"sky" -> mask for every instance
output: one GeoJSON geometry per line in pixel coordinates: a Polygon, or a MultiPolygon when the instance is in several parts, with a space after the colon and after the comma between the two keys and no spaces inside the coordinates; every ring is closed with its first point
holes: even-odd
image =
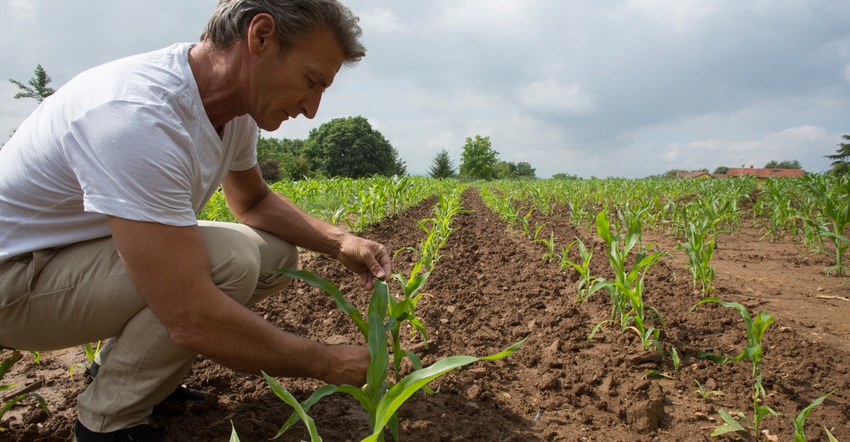
{"type": "MultiPolygon", "coordinates": [[[[826,155],[834,154],[850,128],[850,0],[343,0],[360,19],[368,55],[357,65],[343,68],[324,97],[316,119],[289,120],[266,137],[306,139],[312,129],[335,118],[363,115],[396,149],[411,175],[426,175],[437,154],[445,148],[457,168],[466,138],[488,137],[500,160],[529,163],[541,179],[559,173],[580,176],[639,178],[670,171],[765,165],[768,161],[797,161],[809,172],[824,172],[831,167],[826,155]]],[[[81,71],[117,58],[196,40],[218,0],[150,0],[132,2],[107,0],[0,0],[0,78],[27,82],[40,63],[58,88],[81,71]]],[[[0,139],[4,140],[38,105],[33,99],[12,99],[18,88],[8,81],[0,81],[0,139]]]]}

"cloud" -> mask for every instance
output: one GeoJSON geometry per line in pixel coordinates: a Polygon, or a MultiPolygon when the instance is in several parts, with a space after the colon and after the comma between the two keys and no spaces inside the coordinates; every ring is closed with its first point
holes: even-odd
{"type": "Polygon", "coordinates": [[[829,161],[823,156],[832,153],[837,135],[828,133],[823,127],[807,125],[784,129],[780,131],[767,134],[758,140],[710,139],[668,144],[662,158],[668,168],[664,170],[677,169],[693,170],[707,167],[712,171],[717,167],[747,167],[751,165],[762,167],[770,161],[799,161],[804,169],[813,172],[822,172],[829,169],[829,161]]]}
{"type": "MultiPolygon", "coordinates": [[[[445,147],[457,162],[466,136],[489,136],[503,161],[529,161],[541,178],[564,172],[578,175],[640,177],[676,169],[690,169],[798,159],[806,169],[829,169],[829,161],[822,156],[833,153],[846,132],[850,110],[850,2],[830,0],[759,2],[683,0],[531,0],[488,0],[401,2],[394,0],[343,0],[361,19],[368,56],[357,66],[344,69],[324,97],[317,119],[288,121],[272,137],[306,138],[311,130],[333,118],[360,115],[366,118],[396,147],[412,174],[425,174],[435,154],[445,147]]],[[[115,58],[195,39],[215,5],[215,0],[151,0],[130,5],[67,0],[42,7],[40,2],[0,1],[0,51],[4,56],[5,76],[26,81],[40,62],[59,86],[84,69],[115,58]],[[24,19],[33,7],[38,20],[24,19]]],[[[18,125],[30,111],[23,100],[12,102],[10,88],[0,89],[0,136],[18,125]]]]}
{"type": "Polygon", "coordinates": [[[32,1],[26,0],[10,0],[9,5],[16,19],[30,21],[36,19],[36,13],[35,6],[32,1]]]}
{"type": "Polygon", "coordinates": [[[373,34],[383,36],[387,36],[405,31],[405,27],[395,12],[386,8],[378,7],[374,7],[361,12],[357,13],[361,21],[361,28],[368,30],[367,36],[373,34]]]}
{"type": "Polygon", "coordinates": [[[530,83],[522,84],[517,88],[516,94],[525,106],[529,107],[532,111],[545,112],[565,112],[573,114],[583,114],[592,112],[595,108],[595,98],[588,88],[577,82],[566,84],[550,78],[550,79],[534,81],[530,83]]]}

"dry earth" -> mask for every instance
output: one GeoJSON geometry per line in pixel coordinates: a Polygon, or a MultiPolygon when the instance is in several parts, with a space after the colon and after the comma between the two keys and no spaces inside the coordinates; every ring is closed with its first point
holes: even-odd
{"type": "MultiPolygon", "coordinates": [[[[438,379],[439,393],[433,396],[415,395],[400,409],[401,441],[682,441],[734,440],[732,436],[710,437],[709,432],[720,423],[717,410],[742,411],[752,418],[752,370],[748,361],[722,365],[696,357],[702,349],[735,356],[747,341],[740,314],[718,305],[704,305],[687,312],[702,296],[695,292],[682,255],[674,252],[651,269],[647,277],[646,302],[659,310],[667,323],[661,339],[667,353],[674,346],[682,358],[677,372],[670,358],[642,349],[633,333],[621,333],[618,328],[604,328],[591,342],[586,339],[593,326],[610,315],[610,299],[600,293],[581,305],[575,303],[577,273],[565,273],[540,259],[546,249],[507,228],[473,190],[465,192],[463,204],[470,211],[455,218],[455,230],[424,290],[429,294],[416,308],[428,328],[430,345],[426,350],[416,341],[409,342],[427,365],[445,356],[464,354],[484,356],[528,337],[522,348],[506,360],[476,363],[438,379]],[[725,394],[697,397],[695,381],[725,394]],[[672,377],[646,376],[651,370],[663,371],[672,377]]],[[[850,286],[846,279],[821,275],[827,258],[806,253],[790,240],[770,243],[746,223],[742,235],[721,237],[715,257],[717,297],[746,305],[753,314],[765,309],[777,318],[764,337],[766,348],[762,367],[767,396],[763,402],[781,414],[765,418],[761,440],[793,441],[792,418],[815,398],[834,391],[807,419],[808,441],[826,441],[825,426],[841,441],[850,441],[850,340],[850,286]]],[[[151,421],[170,441],[227,441],[233,424],[244,442],[271,439],[290,412],[260,377],[235,373],[200,357],[185,383],[216,394],[215,400],[186,407],[160,405],[151,421]]],[[[87,386],[88,378],[79,368],[71,378],[68,367],[85,361],[81,348],[42,354],[42,365],[34,365],[29,354],[8,375],[22,388],[28,386],[48,400],[49,417],[29,400],[6,415],[0,441],[70,441],[76,395],[87,386]]],[[[349,318],[336,310],[330,297],[298,280],[283,292],[256,307],[256,312],[284,329],[331,344],[363,342],[349,318]]],[[[335,395],[324,399],[310,410],[325,441],[357,441],[369,434],[367,417],[351,397],[335,395]]],[[[415,222],[429,216],[434,199],[388,219],[363,234],[396,250],[417,245],[424,235],[415,222]]],[[[573,228],[566,208],[556,206],[554,216],[535,215],[533,222],[547,224],[541,234],[548,239],[550,230],[562,246],[577,237],[596,249],[591,268],[594,275],[611,276],[603,245],[594,234],[573,228]]],[[[303,254],[303,267],[335,282],[355,305],[364,310],[369,296],[339,264],[322,256],[303,254]]],[[[282,384],[299,398],[306,398],[320,383],[303,379],[282,379],[282,384]]],[[[672,251],[676,240],[646,231],[643,239],[672,251]]],[[[394,270],[408,271],[414,258],[407,252],[394,257],[394,270]]],[[[309,437],[300,423],[278,440],[298,441],[309,437]]],[[[4,391],[5,398],[21,390],[4,391]]]]}

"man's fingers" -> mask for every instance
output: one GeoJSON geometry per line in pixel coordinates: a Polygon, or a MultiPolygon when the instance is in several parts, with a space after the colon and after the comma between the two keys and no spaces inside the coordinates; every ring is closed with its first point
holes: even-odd
{"type": "Polygon", "coordinates": [[[372,256],[371,253],[367,255],[365,264],[366,264],[374,276],[380,279],[385,279],[388,273],[385,267],[388,267],[389,259],[389,255],[387,249],[381,245],[376,256],[372,256]]]}

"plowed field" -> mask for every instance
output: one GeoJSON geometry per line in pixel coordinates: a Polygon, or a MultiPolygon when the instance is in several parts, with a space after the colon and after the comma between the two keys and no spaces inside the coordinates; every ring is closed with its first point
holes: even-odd
{"type": "MultiPolygon", "coordinates": [[[[694,288],[684,255],[673,253],[648,271],[645,302],[657,308],[667,322],[661,340],[667,354],[675,346],[682,360],[677,372],[670,358],[642,348],[634,333],[606,326],[590,342],[587,338],[594,325],[610,316],[610,299],[600,291],[584,304],[575,303],[577,273],[563,273],[555,263],[542,263],[544,247],[511,230],[482,201],[473,189],[464,193],[463,207],[470,212],[455,217],[454,230],[424,290],[428,295],[416,307],[428,330],[430,344],[426,350],[417,339],[409,342],[426,365],[448,355],[489,355],[527,337],[527,341],[514,355],[496,362],[480,362],[442,377],[431,386],[440,390],[435,396],[415,395],[400,409],[401,441],[669,441],[734,440],[733,436],[709,437],[710,431],[719,424],[718,408],[752,416],[752,366],[746,361],[722,365],[696,357],[701,350],[736,356],[746,344],[745,327],[738,312],[712,303],[687,311],[703,297],[694,288]],[[695,396],[696,382],[724,395],[695,396]],[[646,376],[653,369],[671,376],[646,376]]],[[[715,257],[717,297],[745,305],[754,315],[763,309],[777,318],[766,332],[762,369],[767,396],[763,402],[781,414],[764,418],[761,440],[793,441],[792,419],[816,397],[836,392],[810,413],[805,430],[809,441],[827,441],[824,425],[841,441],[850,441],[850,286],[846,278],[826,277],[820,271],[829,264],[824,256],[806,253],[791,241],[770,243],[746,222],[742,235],[720,237],[715,257]]],[[[200,357],[184,383],[215,394],[214,400],[185,406],[163,405],[157,408],[151,422],[169,441],[227,441],[233,423],[243,442],[271,439],[292,411],[273,394],[261,377],[235,373],[200,357]]],[[[10,378],[44,396],[53,415],[47,416],[28,400],[7,415],[0,441],[71,441],[75,399],[89,381],[80,368],[70,377],[69,366],[85,360],[80,348],[42,354],[42,365],[35,366],[28,355],[14,368],[10,378]]],[[[330,296],[297,280],[289,288],[255,307],[256,312],[285,329],[330,344],[363,342],[349,318],[336,309],[330,296]]],[[[357,441],[369,434],[368,418],[351,396],[335,395],[319,402],[310,410],[325,441],[357,441]]],[[[424,235],[415,222],[429,216],[434,198],[386,220],[362,234],[395,250],[418,246],[424,235]]],[[[561,246],[578,237],[595,249],[591,274],[612,277],[604,246],[594,232],[581,231],[570,225],[568,208],[556,207],[553,217],[534,216],[533,222],[546,225],[540,234],[548,239],[550,230],[561,246]]],[[[358,286],[356,278],[334,260],[304,252],[301,266],[337,284],[352,303],[365,310],[370,294],[358,286]]],[[[320,383],[302,379],[281,379],[282,384],[299,398],[306,398],[320,383]]],[[[644,231],[644,244],[653,243],[671,251],[676,240],[644,231]]],[[[408,272],[415,257],[404,251],[393,258],[394,271],[408,272]]],[[[300,423],[277,440],[295,441],[310,438],[300,423]]]]}

